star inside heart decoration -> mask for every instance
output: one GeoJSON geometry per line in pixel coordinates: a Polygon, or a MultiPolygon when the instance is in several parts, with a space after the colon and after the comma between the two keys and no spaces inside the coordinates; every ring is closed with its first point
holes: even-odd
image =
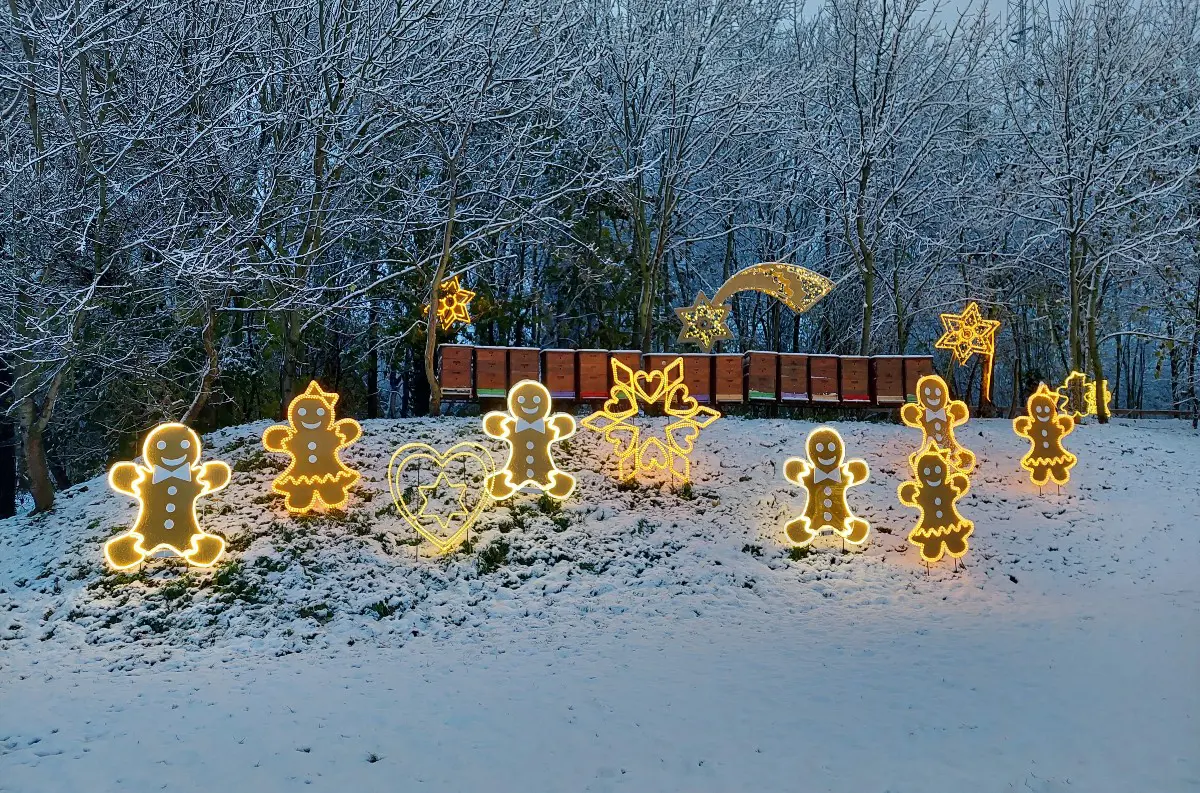
{"type": "Polygon", "coordinates": [[[639,475],[651,475],[664,470],[681,483],[690,481],[690,456],[700,432],[722,416],[717,410],[701,405],[690,395],[683,378],[683,358],[677,358],[662,369],[635,372],[614,357],[611,362],[613,382],[609,398],[601,409],[581,420],[582,425],[603,435],[605,440],[613,445],[618,462],[618,480],[627,481],[639,475]],[[662,438],[646,435],[633,421],[644,409],[656,405],[669,419],[662,438]]]}
{"type": "Polygon", "coordinates": [[[470,529],[490,501],[483,483],[495,468],[490,452],[480,444],[465,442],[457,444],[442,452],[425,443],[413,442],[402,446],[393,453],[388,468],[389,489],[399,514],[419,535],[431,543],[438,554],[448,553],[458,547],[468,537],[470,529]]]}

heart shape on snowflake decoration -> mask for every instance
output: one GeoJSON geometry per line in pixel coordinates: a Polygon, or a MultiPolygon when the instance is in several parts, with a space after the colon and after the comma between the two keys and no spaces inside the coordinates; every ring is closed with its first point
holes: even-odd
{"type": "Polygon", "coordinates": [[[467,538],[469,530],[490,500],[483,483],[496,469],[489,450],[477,443],[465,442],[459,443],[442,452],[425,443],[415,442],[401,446],[392,454],[388,469],[389,489],[399,514],[421,536],[430,542],[440,555],[454,550],[467,538]],[[452,498],[447,512],[444,495],[447,490],[452,498]],[[443,509],[430,509],[436,505],[443,509]]]}

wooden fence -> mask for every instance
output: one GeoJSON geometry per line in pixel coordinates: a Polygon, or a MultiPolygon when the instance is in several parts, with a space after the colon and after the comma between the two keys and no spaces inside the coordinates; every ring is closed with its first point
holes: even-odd
{"type": "Polygon", "coordinates": [[[545,384],[555,400],[578,402],[606,400],[612,385],[610,359],[616,358],[635,370],[661,368],[679,356],[684,360],[684,379],[692,396],[702,403],[743,404],[826,405],[838,407],[894,407],[915,399],[917,378],[933,372],[931,356],[831,356],[753,351],[742,354],[644,354],[639,351],[569,350],[444,344],[438,350],[438,376],[445,400],[484,400],[505,398],[508,388],[523,379],[536,379],[545,384]]]}

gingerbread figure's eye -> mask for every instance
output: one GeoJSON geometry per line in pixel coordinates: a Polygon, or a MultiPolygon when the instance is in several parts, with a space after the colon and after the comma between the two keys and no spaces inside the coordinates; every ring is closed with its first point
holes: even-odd
{"type": "Polygon", "coordinates": [[[931,475],[931,470],[929,467],[925,467],[923,470],[924,475],[927,477],[931,475]]]}
{"type": "Polygon", "coordinates": [[[165,441],[161,440],[157,442],[156,447],[160,450],[165,450],[167,444],[165,441]]]}
{"type": "Polygon", "coordinates": [[[526,398],[522,395],[518,396],[518,400],[517,400],[519,404],[524,404],[526,400],[524,399],[526,398]]]}
{"type": "Polygon", "coordinates": [[[935,466],[934,471],[935,474],[941,474],[942,470],[940,466],[935,466]]]}
{"type": "Polygon", "coordinates": [[[190,441],[186,439],[185,439],[180,442],[180,447],[184,449],[188,449],[190,446],[190,441]]]}
{"type": "Polygon", "coordinates": [[[324,408],[318,408],[316,412],[318,416],[324,416],[325,412],[324,408]]]}
{"type": "Polygon", "coordinates": [[[307,409],[302,407],[297,410],[298,415],[303,416],[307,414],[307,409]]]}
{"type": "Polygon", "coordinates": [[[925,396],[929,396],[931,394],[931,390],[927,385],[924,389],[924,394],[925,396]]]}
{"type": "Polygon", "coordinates": [[[824,450],[824,444],[822,443],[817,443],[815,447],[815,450],[819,453],[823,452],[824,450]]]}
{"type": "Polygon", "coordinates": [[[539,395],[535,395],[532,400],[535,405],[540,404],[541,400],[539,395]]]}

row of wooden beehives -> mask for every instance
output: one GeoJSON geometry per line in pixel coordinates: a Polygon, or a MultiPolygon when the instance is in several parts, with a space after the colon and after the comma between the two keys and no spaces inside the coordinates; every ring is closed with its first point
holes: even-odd
{"type": "Polygon", "coordinates": [[[615,358],[636,371],[662,368],[678,357],[683,358],[684,380],[692,396],[702,403],[747,403],[819,404],[890,407],[914,400],[917,378],[933,372],[931,356],[835,356],[751,351],[743,354],[667,354],[601,350],[540,350],[535,348],[489,347],[445,344],[439,348],[439,380],[445,400],[499,399],[505,396],[508,388],[524,378],[544,382],[554,399],[573,401],[602,400],[608,398],[612,382],[610,359],[615,358]]]}

